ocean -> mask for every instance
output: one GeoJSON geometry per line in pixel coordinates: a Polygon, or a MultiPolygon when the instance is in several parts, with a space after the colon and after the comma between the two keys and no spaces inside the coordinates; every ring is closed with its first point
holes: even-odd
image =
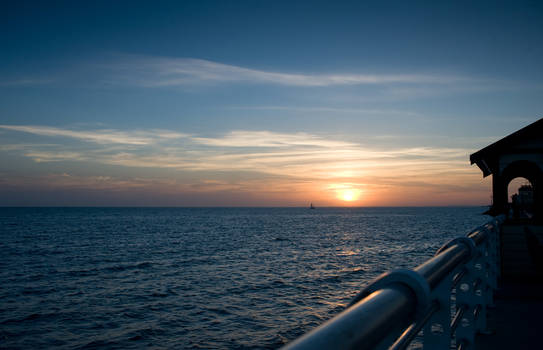
{"type": "Polygon", "coordinates": [[[412,268],[429,258],[446,241],[466,233],[489,220],[482,207],[430,207],[426,208],[273,208],[0,208],[0,349],[272,349],[280,347],[342,311],[354,295],[379,274],[394,268],[412,268]]]}

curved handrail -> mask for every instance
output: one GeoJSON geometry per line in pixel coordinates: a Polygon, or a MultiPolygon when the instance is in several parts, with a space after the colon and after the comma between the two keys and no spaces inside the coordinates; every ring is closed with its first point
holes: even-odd
{"type": "MultiPolygon", "coordinates": [[[[482,283],[482,276],[491,276],[488,272],[480,273],[482,264],[477,262],[481,258],[495,257],[497,253],[496,239],[490,240],[491,235],[495,237],[499,228],[505,217],[501,216],[471,232],[467,236],[455,239],[441,247],[435,256],[412,270],[398,270],[382,275],[356,296],[354,301],[342,312],[327,322],[285,346],[284,350],[327,349],[380,349],[393,343],[392,349],[404,349],[434,314],[445,312],[450,318],[450,305],[445,305],[442,289],[448,289],[447,300],[450,300],[450,293],[463,279],[470,282],[461,284],[458,298],[461,303],[456,316],[461,318],[472,303],[474,318],[472,322],[474,327],[485,303],[476,297],[471,300],[463,290],[482,288],[467,278],[477,277],[478,284],[482,283]]],[[[457,344],[464,346],[469,343],[469,337],[457,335],[457,344]]],[[[451,334],[456,330],[459,320],[454,320],[452,333],[449,324],[445,325],[451,334]]]]}

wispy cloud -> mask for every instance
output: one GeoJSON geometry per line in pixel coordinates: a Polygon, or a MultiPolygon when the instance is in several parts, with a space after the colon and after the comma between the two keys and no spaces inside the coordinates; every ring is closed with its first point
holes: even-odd
{"type": "MultiPolygon", "coordinates": [[[[345,188],[352,188],[368,197],[396,198],[401,192],[407,202],[411,196],[420,196],[420,191],[430,191],[445,198],[461,191],[463,198],[469,198],[470,193],[478,193],[481,198],[486,198],[480,186],[481,178],[477,169],[469,166],[468,155],[472,150],[463,148],[407,147],[393,147],[381,148],[377,146],[369,147],[353,141],[339,140],[332,135],[320,134],[238,130],[219,135],[205,137],[169,131],[114,130],[110,129],[79,131],[41,126],[4,126],[6,140],[11,139],[0,151],[23,156],[40,163],[64,162],[62,166],[69,173],[83,163],[115,165],[119,171],[81,178],[56,176],[52,179],[40,179],[53,185],[92,188],[142,188],[146,191],[166,193],[187,193],[223,191],[251,193],[258,192],[277,197],[278,203],[283,203],[281,197],[293,198],[320,188],[322,199],[334,197],[345,188]],[[50,137],[54,142],[37,144],[12,142],[17,138],[9,131],[27,133],[50,137]],[[68,144],[66,137],[73,139],[68,144]]],[[[391,203],[384,200],[373,204],[391,203]]]]}
{"type": "Polygon", "coordinates": [[[54,79],[48,79],[37,76],[33,77],[25,76],[17,78],[0,80],[0,87],[17,87],[34,86],[54,83],[67,84],[72,87],[77,86],[124,86],[149,88],[162,87],[189,87],[239,83],[244,84],[277,85],[281,86],[315,88],[322,87],[353,87],[362,86],[379,87],[371,92],[365,92],[365,97],[356,92],[356,99],[367,98],[374,100],[377,94],[381,98],[407,98],[453,92],[466,91],[484,91],[507,88],[511,88],[511,82],[497,81],[450,72],[427,73],[423,72],[374,72],[342,71],[331,69],[316,72],[300,71],[287,71],[279,69],[262,69],[229,64],[196,58],[179,58],[122,54],[117,54],[95,59],[92,63],[82,63],[66,71],[59,69],[54,79]]]}
{"type": "Polygon", "coordinates": [[[157,139],[173,139],[186,137],[189,135],[162,130],[146,131],[141,131],[125,132],[108,129],[89,131],[74,130],[44,126],[5,125],[0,125],[0,129],[10,130],[45,136],[56,137],[66,137],[102,144],[112,144],[147,145],[152,143],[157,139]]]}
{"type": "Polygon", "coordinates": [[[423,168],[425,174],[441,174],[453,169],[462,169],[470,150],[459,148],[432,148],[428,147],[388,148],[367,147],[352,141],[342,141],[326,135],[318,135],[301,132],[295,133],[281,133],[269,131],[234,131],[212,137],[203,137],[168,131],[124,131],[107,129],[80,131],[42,126],[0,125],[2,129],[51,137],[56,142],[33,147],[27,142],[20,145],[13,143],[2,147],[3,151],[18,152],[39,162],[68,161],[87,161],[131,167],[154,168],[171,168],[190,171],[244,171],[300,178],[342,178],[363,176],[384,171],[395,171],[400,167],[403,174],[417,175],[423,168]],[[61,140],[66,137],[82,141],[82,144],[68,146],[61,140]]]}
{"type": "Polygon", "coordinates": [[[470,78],[454,75],[415,74],[408,73],[402,74],[363,74],[350,72],[344,73],[307,73],[272,71],[250,68],[193,58],[173,58],[123,55],[121,60],[108,66],[118,73],[118,78],[128,83],[149,87],[178,86],[201,83],[211,83],[244,82],[266,84],[276,84],[289,86],[312,87],[347,85],[433,84],[450,84],[474,81],[470,78]]]}
{"type": "Polygon", "coordinates": [[[46,162],[65,161],[69,160],[74,161],[79,161],[92,160],[85,155],[81,153],[76,152],[58,151],[41,151],[35,150],[37,151],[31,151],[24,153],[25,156],[33,159],[37,162],[46,162]]]}
{"type": "Polygon", "coordinates": [[[232,131],[226,135],[216,138],[193,137],[193,140],[199,143],[211,146],[224,147],[278,147],[301,146],[330,147],[345,147],[354,146],[357,144],[340,141],[328,140],[318,136],[305,133],[279,133],[267,131],[232,131]]]}

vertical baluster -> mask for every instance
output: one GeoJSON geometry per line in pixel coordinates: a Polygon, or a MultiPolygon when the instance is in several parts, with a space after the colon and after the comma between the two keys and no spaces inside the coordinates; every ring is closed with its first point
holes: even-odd
{"type": "Polygon", "coordinates": [[[448,350],[450,349],[451,337],[450,318],[451,320],[451,300],[452,278],[458,271],[455,270],[440,282],[431,293],[431,299],[436,300],[439,304],[439,308],[426,323],[423,330],[423,349],[448,350]]]}
{"type": "Polygon", "coordinates": [[[492,294],[492,289],[489,283],[487,266],[489,265],[488,246],[488,238],[485,242],[477,247],[478,253],[474,263],[474,277],[475,281],[473,289],[474,296],[473,297],[475,305],[473,312],[475,313],[474,322],[475,332],[486,332],[487,326],[487,319],[486,308],[488,300],[488,295],[492,294]]]}
{"type": "Polygon", "coordinates": [[[464,342],[468,344],[473,344],[475,333],[474,320],[474,316],[473,312],[477,303],[475,296],[474,285],[476,280],[475,267],[475,259],[472,259],[464,265],[466,272],[461,279],[456,289],[456,302],[457,308],[464,308],[466,309],[459,322],[459,325],[456,329],[456,338],[457,344],[464,342]]]}

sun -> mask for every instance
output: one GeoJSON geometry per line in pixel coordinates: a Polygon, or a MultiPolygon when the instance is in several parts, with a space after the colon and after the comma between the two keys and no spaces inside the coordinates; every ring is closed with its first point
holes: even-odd
{"type": "Polygon", "coordinates": [[[340,194],[339,198],[345,201],[353,201],[357,199],[358,195],[357,191],[356,191],[352,189],[344,189],[338,194],[340,194]]]}
{"type": "MultiPolygon", "coordinates": [[[[334,192],[336,199],[345,202],[351,202],[358,201],[363,193],[364,193],[362,189],[358,188],[360,184],[344,183],[338,183],[334,184],[329,184],[328,189],[334,192]]],[[[348,204],[343,204],[346,205],[348,204]]]]}

